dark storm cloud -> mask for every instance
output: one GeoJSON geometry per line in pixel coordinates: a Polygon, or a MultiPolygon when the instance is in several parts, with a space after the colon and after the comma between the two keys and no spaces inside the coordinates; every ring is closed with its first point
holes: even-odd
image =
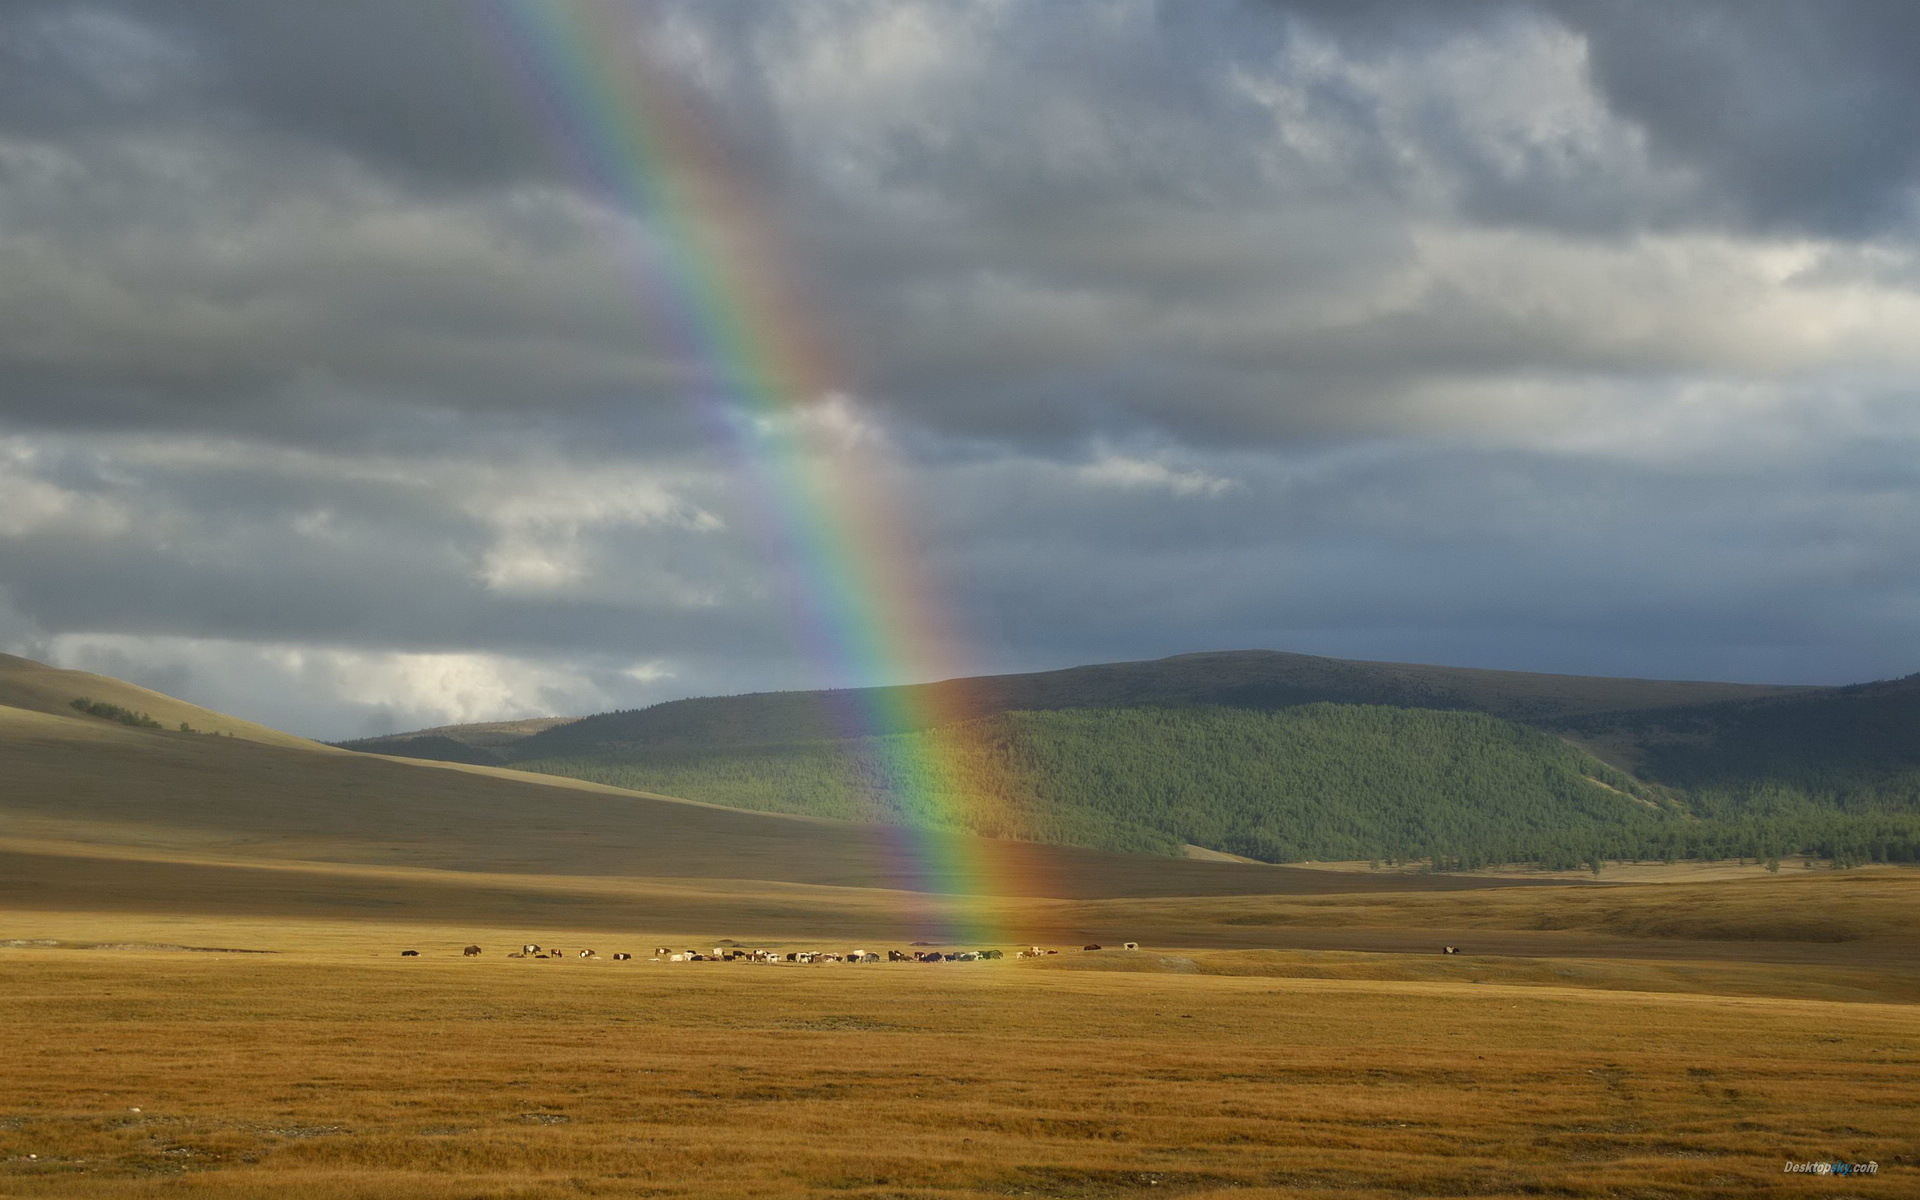
{"type": "Polygon", "coordinates": [[[1708,191],[1758,226],[1852,236],[1890,228],[1911,229],[1916,214],[1913,191],[1920,174],[1920,8],[1900,0],[1853,0],[1838,4],[1721,0],[1671,5],[1635,2],[1555,5],[1555,12],[1588,38],[1595,79],[1616,111],[1647,129],[1658,152],[1705,174],[1708,191]]]}
{"type": "MultiPolygon", "coordinates": [[[[1515,371],[1682,370],[1723,353],[1678,335],[1600,346],[1578,312],[1553,320],[1568,279],[1543,269],[1497,297],[1462,292],[1484,263],[1439,264],[1424,238],[1452,226],[1620,244],[1644,234],[1722,236],[1752,221],[1856,232],[1905,205],[1912,189],[1911,72],[1894,52],[1911,21],[1899,9],[1705,5],[1671,17],[1613,6],[1132,4],[724,6],[662,3],[611,8],[677,88],[792,254],[806,304],[848,352],[851,389],[905,421],[958,435],[1051,442],[1145,424],[1181,438],[1232,439],[1419,427],[1419,381],[1439,371],[1468,381],[1515,371]]],[[[303,6],[175,0],[160,5],[25,6],[10,20],[24,147],[1,164],[15,236],[4,405],[23,422],[176,424],[300,440],[439,410],[596,425],[596,436],[664,437],[691,370],[630,290],[660,270],[652,245],[561,160],[565,134],[540,126],[527,45],[495,6],[448,2],[303,6]]],[[[1650,282],[1688,305],[1684,263],[1675,279],[1650,282]]],[[[1618,287],[1597,305],[1662,301],[1618,287]]]]}
{"type": "Polygon", "coordinates": [[[247,0],[167,0],[126,6],[128,17],[157,24],[192,53],[207,108],[243,117],[252,125],[332,145],[415,182],[497,183],[551,175],[558,165],[542,138],[526,95],[505,63],[506,37],[498,6],[455,0],[339,0],[321,5],[252,3],[247,0]]]}
{"type": "MultiPolygon", "coordinates": [[[[823,330],[982,669],[1006,670],[1239,644],[1548,669],[1835,680],[1910,669],[1920,649],[1912,533],[1920,247],[1914,239],[1920,20],[1906,4],[1361,2],[608,4],[605,8],[720,161],[781,256],[798,314],[823,330]]],[[[614,203],[543,106],[538,57],[500,8],[457,0],[274,5],[243,0],[25,0],[0,8],[0,646],[127,672],[320,733],[821,681],[791,617],[805,598],[689,393],[704,369],[658,321],[664,229],[614,203]]]]}

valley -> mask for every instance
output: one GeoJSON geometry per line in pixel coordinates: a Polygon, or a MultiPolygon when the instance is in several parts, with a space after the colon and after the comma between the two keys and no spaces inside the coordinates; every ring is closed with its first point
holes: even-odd
{"type": "Polygon", "coordinates": [[[863,1197],[1396,1196],[1832,1195],[1830,1178],[1782,1175],[1785,1161],[1875,1162],[1852,1195],[1909,1195],[1920,1155],[1920,872],[1907,867],[1633,868],[1636,882],[1522,870],[1463,872],[1220,861],[1001,839],[740,809],[506,768],[357,754],[254,728],[108,679],[10,662],[16,704],[0,705],[0,1006],[19,1054],[0,1080],[0,1197],[266,1197],[863,1197]],[[726,944],[781,950],[1055,948],[1041,959],[948,963],[664,963],[654,946],[726,944]],[[168,719],[158,728],[77,711],[77,696],[168,719]],[[526,941],[566,948],[563,960],[508,959],[526,941]]]}

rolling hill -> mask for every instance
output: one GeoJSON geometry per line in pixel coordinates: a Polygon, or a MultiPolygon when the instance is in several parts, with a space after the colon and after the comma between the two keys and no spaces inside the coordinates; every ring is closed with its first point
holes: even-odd
{"type": "Polygon", "coordinates": [[[1189,654],[1148,661],[1093,665],[1052,671],[960,679],[901,688],[763,693],[675,700],[646,708],[587,716],[440,727],[339,743],[350,749],[461,761],[505,763],[620,751],[662,750],[699,751],[728,747],[816,741],[848,736],[848,712],[940,711],[978,718],[1005,712],[1103,708],[1215,706],[1270,711],[1311,703],[1340,703],[1479,712],[1510,720],[1536,721],[1604,712],[1646,710],[1822,691],[1818,688],[1558,675],[1338,659],[1276,651],[1256,650],[1189,654]],[[936,703],[877,694],[902,691],[939,693],[936,703]]]}
{"type": "Polygon", "coordinates": [[[1451,863],[1533,861],[1562,866],[1605,858],[1770,857],[1802,849],[1849,861],[1911,857],[1920,845],[1920,679],[1837,689],[1565,676],[1331,659],[1269,651],[1241,651],[960,680],[900,689],[938,692],[937,705],[849,692],[793,692],[693,699],[555,723],[522,736],[457,727],[346,745],[469,762],[511,763],[541,772],[663,791],[745,808],[907,824],[953,824],[972,832],[1132,851],[1175,853],[1186,843],[1267,860],[1423,857],[1451,863]],[[965,805],[888,781],[889,764],[952,756],[957,746],[974,781],[965,805]],[[965,714],[942,730],[849,731],[849,712],[932,710],[965,714]]]}
{"type": "MultiPolygon", "coordinates": [[[[1269,711],[1316,702],[1479,712],[1509,720],[1537,720],[1611,711],[1652,709],[1817,690],[1753,685],[1603,678],[1345,660],[1273,651],[1236,651],[1184,655],[1149,661],[1085,666],[1054,671],[973,678],[875,691],[936,692],[938,701],[867,696],[844,692],[786,692],[675,701],[636,711],[607,713],[561,724],[501,748],[512,762],[621,747],[635,749],[697,749],[816,740],[847,736],[846,712],[940,712],[982,717],[1010,711],[1213,706],[1269,711]]],[[[862,733],[911,733],[911,729],[858,730],[862,733]]]]}
{"type": "Polygon", "coordinates": [[[221,735],[268,745],[314,750],[327,750],[322,744],[210,710],[112,677],[53,667],[18,656],[0,654],[0,707],[63,717],[77,716],[76,702],[93,701],[106,715],[85,715],[85,720],[117,723],[112,711],[150,718],[164,729],[178,731],[183,724],[200,733],[221,735]]]}
{"type": "Polygon", "coordinates": [[[1420,880],[1327,880],[1319,873],[1242,864],[1144,858],[1091,849],[953,836],[942,859],[979,865],[982,875],[943,873],[904,860],[896,830],[877,825],[743,811],[547,775],[348,753],[231,719],[118,681],[10,658],[0,660],[0,693],[29,705],[0,704],[0,849],[170,858],[185,855],[235,864],[326,863],[530,876],[756,881],[760,884],[941,892],[977,890],[988,876],[1021,894],[1062,897],[1272,894],[1423,886],[1420,880]],[[91,696],[201,727],[232,726],[231,737],[138,726],[79,713],[69,706],[74,696],[91,696]]]}
{"type": "Polygon", "coordinates": [[[1676,786],[1698,791],[1789,792],[1850,808],[1920,806],[1920,674],[1902,678],[1811,692],[1733,700],[1678,709],[1654,709],[1574,716],[1548,723],[1548,727],[1578,739],[1627,768],[1676,786]]]}
{"type": "Polygon", "coordinates": [[[527,767],[609,783],[661,788],[735,806],[919,826],[948,825],[994,836],[1169,855],[1193,844],[1271,862],[1441,856],[1467,862],[1543,860],[1567,867],[1583,862],[1620,831],[1651,832],[1676,823],[1680,811],[1663,795],[1547,733],[1478,713],[1315,703],[1270,713],[1217,707],[1092,709],[1005,713],[945,728],[873,738],[531,761],[527,767]],[[921,766],[929,761],[943,765],[931,781],[921,766]]]}

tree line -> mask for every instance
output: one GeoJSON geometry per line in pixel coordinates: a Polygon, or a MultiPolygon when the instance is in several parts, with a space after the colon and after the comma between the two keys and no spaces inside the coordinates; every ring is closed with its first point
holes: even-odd
{"type": "Polygon", "coordinates": [[[1782,783],[1686,791],[1649,785],[1540,730],[1478,713],[1362,705],[1315,704],[1269,712],[1217,707],[1092,709],[1007,713],[915,733],[734,748],[658,750],[536,760],[517,766],[738,807],[870,822],[950,827],[981,835],[1174,855],[1188,842],[1265,861],[1360,860],[1425,863],[1442,870],[1527,862],[1561,870],[1613,860],[1756,859],[1808,853],[1843,863],[1920,860],[1920,804],[1891,795],[1870,806],[1782,783]]]}

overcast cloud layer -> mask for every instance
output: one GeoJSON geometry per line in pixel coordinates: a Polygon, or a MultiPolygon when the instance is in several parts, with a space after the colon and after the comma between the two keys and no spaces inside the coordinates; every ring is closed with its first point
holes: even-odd
{"type": "MultiPolygon", "coordinates": [[[[757,208],[807,318],[836,344],[848,397],[811,398],[872,446],[982,672],[1248,646],[1533,670],[1835,683],[1920,671],[1920,127],[1920,8],[1907,3],[1457,3],[704,2],[621,5],[614,18],[757,208]]],[[[507,25],[465,0],[266,5],[255,0],[19,1],[0,7],[0,649],[111,673],[318,737],[837,681],[791,627],[790,571],[767,557],[746,489],[683,392],[689,368],[631,290],[661,234],[584,179],[520,73],[507,25]]]]}

